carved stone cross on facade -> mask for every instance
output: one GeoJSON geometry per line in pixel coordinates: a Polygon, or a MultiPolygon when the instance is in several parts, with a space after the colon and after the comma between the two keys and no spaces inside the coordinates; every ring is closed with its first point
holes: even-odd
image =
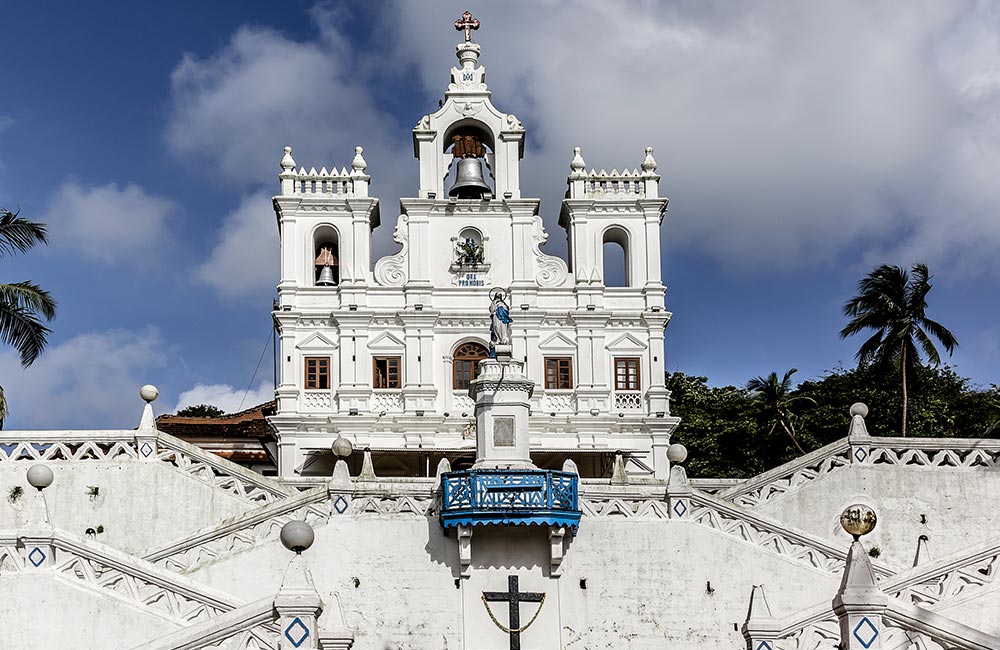
{"type": "Polygon", "coordinates": [[[483,592],[482,600],[493,622],[502,630],[509,634],[509,650],[521,650],[520,634],[533,624],[540,613],[545,600],[545,594],[533,592],[519,592],[518,577],[511,574],[508,578],[508,592],[483,592]],[[489,602],[507,602],[509,607],[508,622],[506,626],[499,622],[489,606],[489,602]],[[528,623],[522,626],[520,622],[520,602],[536,602],[540,604],[528,623]]]}
{"type": "Polygon", "coordinates": [[[469,11],[465,11],[462,15],[461,19],[455,21],[455,28],[460,31],[464,29],[465,35],[465,41],[468,42],[471,40],[471,30],[478,30],[480,26],[480,22],[478,19],[474,19],[472,15],[469,11]]]}

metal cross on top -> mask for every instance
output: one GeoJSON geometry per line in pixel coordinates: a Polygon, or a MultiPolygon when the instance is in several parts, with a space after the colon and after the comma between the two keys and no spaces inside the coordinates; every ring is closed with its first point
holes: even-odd
{"type": "Polygon", "coordinates": [[[514,575],[508,575],[508,592],[482,592],[482,600],[491,619],[501,630],[509,634],[509,650],[520,650],[520,634],[533,624],[540,613],[545,601],[545,594],[534,592],[520,592],[518,576],[514,575]],[[489,605],[490,602],[507,602],[509,607],[508,625],[504,625],[497,620],[489,605]],[[528,623],[522,626],[520,622],[520,606],[521,602],[535,602],[539,603],[537,610],[528,623]]]}
{"type": "Polygon", "coordinates": [[[478,30],[480,26],[480,22],[478,19],[474,19],[470,11],[465,11],[462,15],[461,19],[455,21],[455,28],[460,31],[464,29],[465,35],[465,41],[468,42],[471,40],[471,30],[478,30]]]}

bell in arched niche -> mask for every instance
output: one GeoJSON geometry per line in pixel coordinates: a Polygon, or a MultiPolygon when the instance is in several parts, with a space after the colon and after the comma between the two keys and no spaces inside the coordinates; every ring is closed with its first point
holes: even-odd
{"type": "Polygon", "coordinates": [[[453,146],[452,153],[458,161],[457,165],[456,180],[448,193],[450,197],[479,199],[486,198],[492,193],[492,189],[485,181],[482,165],[486,150],[478,133],[474,132],[462,132],[452,136],[453,146]]]}
{"type": "Polygon", "coordinates": [[[334,244],[329,242],[320,244],[314,264],[316,268],[316,286],[336,286],[339,282],[339,265],[334,244]]]}

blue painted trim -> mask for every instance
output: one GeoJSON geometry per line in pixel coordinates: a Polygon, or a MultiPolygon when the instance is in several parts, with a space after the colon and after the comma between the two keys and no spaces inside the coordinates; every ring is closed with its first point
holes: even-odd
{"type": "Polygon", "coordinates": [[[879,635],[879,631],[875,625],[866,617],[864,616],[854,629],[852,633],[854,637],[858,640],[865,649],[870,648],[879,635]],[[858,633],[861,627],[866,624],[867,624],[873,634],[867,643],[864,641],[858,633]]]}
{"type": "Polygon", "coordinates": [[[441,524],[446,529],[459,526],[506,525],[530,525],[563,526],[575,530],[579,525],[582,514],[578,506],[578,477],[575,473],[546,470],[465,470],[442,474],[442,509],[440,513],[441,524]]]}
{"type": "Polygon", "coordinates": [[[285,637],[297,648],[301,646],[309,636],[309,628],[303,623],[299,617],[296,617],[286,628],[284,632],[285,637]],[[297,641],[292,637],[290,633],[297,624],[300,627],[303,633],[301,637],[297,641]]]}

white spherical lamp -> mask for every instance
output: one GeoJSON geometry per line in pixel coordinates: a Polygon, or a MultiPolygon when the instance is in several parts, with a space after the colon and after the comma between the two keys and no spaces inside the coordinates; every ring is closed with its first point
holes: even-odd
{"type": "Polygon", "coordinates": [[[672,443],[667,450],[667,458],[672,463],[682,463],[686,460],[688,453],[686,448],[683,444],[677,443],[672,443]]]}
{"type": "Polygon", "coordinates": [[[852,417],[859,414],[862,418],[867,417],[869,410],[867,406],[864,403],[858,402],[853,404],[850,408],[850,414],[852,417]]]}
{"type": "Polygon", "coordinates": [[[54,479],[54,475],[52,471],[47,465],[41,464],[36,464],[27,469],[27,479],[29,484],[39,490],[46,488],[51,485],[54,479]]]}
{"type": "Polygon", "coordinates": [[[353,446],[351,442],[339,435],[332,445],[332,452],[339,458],[344,459],[351,455],[353,451],[353,446]]]}
{"type": "Polygon", "coordinates": [[[304,521],[293,520],[287,523],[282,528],[280,534],[280,539],[283,545],[288,549],[299,555],[313,544],[315,537],[314,530],[309,524],[304,521]]]}
{"type": "Polygon", "coordinates": [[[875,512],[871,507],[864,504],[854,504],[846,507],[840,518],[840,522],[843,529],[857,541],[862,536],[871,532],[875,527],[877,523],[877,516],[875,512]]]}
{"type": "Polygon", "coordinates": [[[148,384],[141,387],[139,393],[141,398],[148,403],[150,403],[156,400],[158,396],[158,389],[154,385],[148,384]]]}

